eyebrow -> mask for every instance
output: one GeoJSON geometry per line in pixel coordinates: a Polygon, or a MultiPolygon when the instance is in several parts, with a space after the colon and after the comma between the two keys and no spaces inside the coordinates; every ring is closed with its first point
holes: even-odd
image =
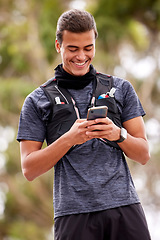
{"type": "MultiPolygon", "coordinates": [[[[77,48],[78,49],[80,47],[72,45],[69,45],[66,47],[71,48],[77,48]]],[[[93,46],[93,44],[89,44],[89,45],[84,46],[84,48],[91,47],[93,46]]]]}

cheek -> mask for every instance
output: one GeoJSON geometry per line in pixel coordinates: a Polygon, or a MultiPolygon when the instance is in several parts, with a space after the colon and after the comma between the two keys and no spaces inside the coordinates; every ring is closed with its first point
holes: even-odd
{"type": "Polygon", "coordinates": [[[93,59],[95,56],[95,50],[93,50],[93,51],[87,54],[90,59],[93,59]]]}
{"type": "Polygon", "coordinates": [[[96,57],[95,56],[95,48],[92,54],[92,58],[96,57]]]}
{"type": "Polygon", "coordinates": [[[61,57],[63,61],[68,61],[73,58],[72,54],[64,52],[61,52],[61,57]]]}

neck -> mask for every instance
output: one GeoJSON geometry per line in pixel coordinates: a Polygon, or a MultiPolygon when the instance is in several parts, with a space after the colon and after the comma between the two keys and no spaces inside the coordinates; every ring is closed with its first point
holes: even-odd
{"type": "Polygon", "coordinates": [[[58,86],[65,88],[80,89],[84,88],[86,86],[92,81],[94,81],[96,75],[96,71],[92,65],[90,65],[90,71],[84,75],[82,76],[75,76],[70,74],[63,69],[62,65],[63,64],[59,65],[55,68],[55,77],[57,81],[58,86]]]}

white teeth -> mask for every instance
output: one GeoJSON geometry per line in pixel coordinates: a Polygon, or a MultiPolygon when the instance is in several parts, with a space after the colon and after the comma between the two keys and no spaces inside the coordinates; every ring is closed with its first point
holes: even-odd
{"type": "Polygon", "coordinates": [[[76,65],[81,66],[85,64],[85,62],[81,63],[75,63],[76,65]]]}

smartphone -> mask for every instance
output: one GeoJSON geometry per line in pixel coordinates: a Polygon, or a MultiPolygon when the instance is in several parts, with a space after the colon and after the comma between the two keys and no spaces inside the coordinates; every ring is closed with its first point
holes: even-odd
{"type": "Polygon", "coordinates": [[[93,107],[88,109],[87,120],[93,120],[97,118],[105,118],[107,117],[108,107],[106,106],[100,106],[96,107],[93,107]]]}

